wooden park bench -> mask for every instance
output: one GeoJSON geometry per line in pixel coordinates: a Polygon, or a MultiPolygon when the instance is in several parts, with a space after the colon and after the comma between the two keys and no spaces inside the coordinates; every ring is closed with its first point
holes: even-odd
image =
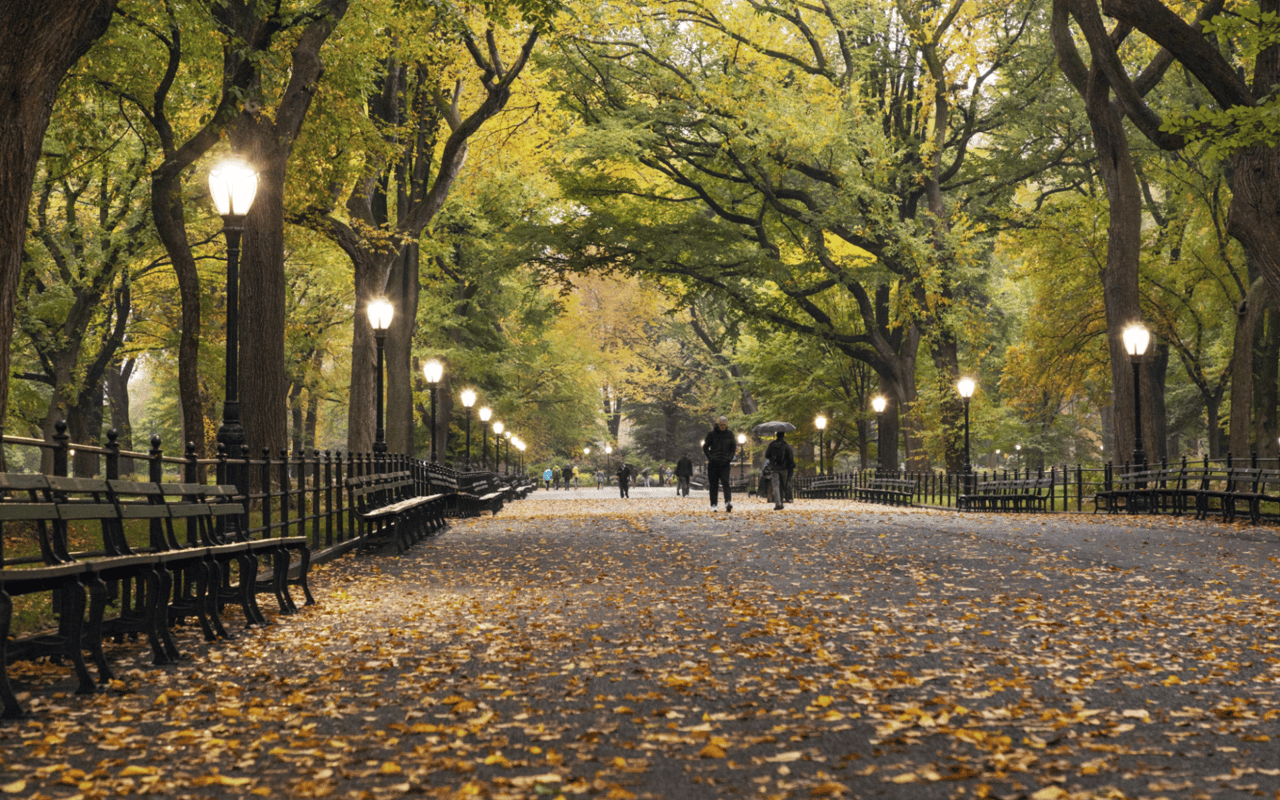
{"type": "Polygon", "coordinates": [[[864,485],[851,488],[854,499],[859,501],[893,505],[910,505],[915,491],[915,485],[913,481],[908,479],[881,477],[873,477],[864,485]]]}
{"type": "Polygon", "coordinates": [[[495,516],[503,507],[505,501],[511,494],[511,488],[497,475],[471,475],[461,480],[458,495],[458,505],[459,513],[465,516],[477,516],[484,511],[488,511],[495,516]]]}
{"type": "Polygon", "coordinates": [[[1014,512],[1046,510],[1048,501],[1052,495],[1054,483],[1052,476],[1041,475],[1021,478],[1001,478],[982,481],[973,485],[969,491],[958,496],[956,505],[959,510],[1014,512]]]}
{"type": "Polygon", "coordinates": [[[1226,471],[1200,468],[1193,470],[1191,478],[1194,487],[1188,491],[1194,493],[1198,518],[1205,519],[1210,512],[1217,511],[1225,522],[1233,522],[1243,509],[1254,525],[1260,520],[1264,504],[1280,504],[1280,471],[1249,467],[1234,467],[1226,471]]]}
{"type": "Polygon", "coordinates": [[[345,483],[352,515],[361,525],[359,548],[373,549],[392,541],[400,554],[406,552],[410,546],[443,526],[447,502],[452,498],[456,500],[456,492],[416,495],[417,483],[408,471],[377,473],[347,478],[345,483]]]}
{"type": "Polygon", "coordinates": [[[8,664],[15,660],[59,656],[72,666],[78,679],[77,694],[93,693],[97,688],[84,660],[83,651],[86,634],[84,621],[87,587],[98,580],[89,562],[71,559],[66,541],[60,538],[59,508],[49,497],[47,481],[43,475],[0,474],[0,707],[3,718],[19,718],[25,713],[8,680],[8,664]],[[24,596],[46,596],[59,620],[57,630],[10,640],[13,615],[13,598],[24,596]]]}
{"type": "Polygon", "coordinates": [[[851,483],[848,479],[826,478],[821,478],[811,482],[801,489],[796,489],[799,496],[816,499],[849,498],[852,492],[851,483]]]}
{"type": "Polygon", "coordinates": [[[61,656],[71,663],[79,679],[78,693],[93,692],[96,687],[86,668],[84,653],[89,652],[104,683],[114,677],[103,652],[103,638],[145,635],[157,665],[181,658],[170,631],[173,624],[195,616],[206,639],[229,638],[219,613],[227,602],[238,605],[251,626],[266,623],[253,598],[261,587],[279,588],[277,580],[257,581],[259,557],[277,558],[276,550],[289,545],[277,540],[254,541],[229,534],[225,519],[244,513],[241,504],[225,497],[234,489],[190,484],[168,484],[38,475],[0,475],[0,656],[0,696],[5,717],[24,713],[8,681],[7,664],[14,659],[61,656]],[[58,630],[9,642],[13,594],[46,594],[58,619],[58,630]],[[211,495],[224,495],[214,503],[208,502],[211,495]]]}

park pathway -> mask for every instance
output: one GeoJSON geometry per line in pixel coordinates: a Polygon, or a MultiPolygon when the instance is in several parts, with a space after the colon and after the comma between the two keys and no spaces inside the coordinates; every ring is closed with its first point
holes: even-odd
{"type": "MultiPolygon", "coordinates": [[[[1280,798],[1280,537],[1276,530],[1166,519],[1067,515],[990,515],[873,507],[845,501],[802,501],[778,513],[756,498],[739,498],[732,514],[710,512],[705,493],[678,500],[669,488],[637,489],[624,501],[612,490],[541,491],[491,517],[460,521],[403,556],[348,557],[319,567],[313,580],[319,604],[227,643],[180,642],[192,656],[177,667],[151,668],[135,643],[111,647],[121,680],[101,695],[79,699],[40,685],[27,697],[31,718],[0,727],[0,793],[23,798],[113,797],[134,794],[199,797],[766,798],[1280,798]]],[[[65,670],[18,665],[13,672],[26,683],[66,681],[65,670]]]]}

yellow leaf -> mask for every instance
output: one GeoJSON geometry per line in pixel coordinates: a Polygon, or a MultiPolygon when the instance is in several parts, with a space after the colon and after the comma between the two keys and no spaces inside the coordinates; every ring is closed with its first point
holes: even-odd
{"type": "Polygon", "coordinates": [[[20,779],[11,783],[0,786],[0,791],[11,794],[15,794],[25,791],[26,787],[26,783],[24,779],[20,779]]]}
{"type": "Polygon", "coordinates": [[[812,797],[829,797],[842,794],[850,790],[846,785],[832,781],[827,781],[812,788],[810,793],[812,797]]]}
{"type": "Polygon", "coordinates": [[[1068,792],[1060,787],[1056,786],[1051,786],[1040,789],[1031,795],[1031,800],[1061,800],[1070,796],[1068,792]]]}
{"type": "Polygon", "coordinates": [[[816,706],[824,708],[830,705],[834,702],[834,697],[822,695],[818,697],[815,703],[816,706]]]}
{"type": "Polygon", "coordinates": [[[212,782],[219,785],[236,787],[248,785],[252,782],[252,779],[245,777],[233,777],[220,774],[211,775],[212,782]]]}
{"type": "Polygon", "coordinates": [[[124,768],[120,773],[119,777],[125,777],[146,776],[156,774],[156,769],[152,767],[145,767],[132,765],[124,768]]]}
{"type": "Polygon", "coordinates": [[[708,743],[699,753],[700,757],[705,758],[722,758],[726,757],[726,751],[720,746],[714,743],[708,743]]]}
{"type": "Polygon", "coordinates": [[[899,784],[904,784],[917,782],[920,778],[914,773],[905,773],[891,778],[892,782],[899,784]]]}
{"type": "Polygon", "coordinates": [[[382,774],[400,774],[402,771],[400,766],[394,762],[384,762],[379,769],[382,774]]]}

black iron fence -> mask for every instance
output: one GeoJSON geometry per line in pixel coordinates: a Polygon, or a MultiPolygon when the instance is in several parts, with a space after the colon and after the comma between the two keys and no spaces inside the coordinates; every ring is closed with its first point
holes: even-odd
{"type": "Polygon", "coordinates": [[[794,477],[793,489],[801,498],[853,498],[863,489],[871,487],[877,479],[889,477],[910,481],[912,488],[912,502],[916,505],[947,508],[957,508],[958,498],[989,482],[1042,478],[1049,478],[1045,508],[1049,511],[1093,511],[1095,496],[1115,490],[1119,477],[1139,471],[1156,470],[1219,470],[1228,474],[1232,469],[1280,470],[1280,458],[1261,459],[1254,453],[1248,458],[1237,458],[1229,454],[1223,458],[1182,459],[1178,462],[1137,466],[1129,463],[1091,467],[1079,465],[1056,465],[1038,469],[982,471],[968,473],[935,471],[887,473],[871,470],[794,477]]]}
{"type": "MultiPolygon", "coordinates": [[[[112,430],[103,446],[71,442],[63,422],[49,440],[4,435],[3,442],[11,455],[30,447],[51,458],[10,460],[52,463],[51,475],[90,478],[93,474],[73,475],[72,463],[92,464],[91,472],[112,479],[145,475],[145,481],[236,485],[249,510],[249,532],[255,539],[305,536],[312,551],[312,562],[329,559],[353,547],[359,538],[360,527],[345,490],[349,479],[384,472],[406,471],[412,475],[419,495],[441,494],[456,497],[461,486],[496,473],[462,473],[444,465],[398,454],[348,453],[313,450],[272,454],[264,451],[259,457],[228,458],[224,452],[213,458],[197,458],[190,444],[180,456],[165,452],[159,436],[152,436],[147,452],[123,450],[112,430]]],[[[457,500],[451,500],[448,508],[457,513],[457,500]]],[[[505,484],[514,477],[500,477],[505,484]]]]}

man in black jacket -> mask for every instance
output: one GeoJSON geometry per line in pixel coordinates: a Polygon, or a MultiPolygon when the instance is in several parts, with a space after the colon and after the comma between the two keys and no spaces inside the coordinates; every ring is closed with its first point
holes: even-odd
{"type": "Polygon", "coordinates": [[[630,466],[624,462],[620,466],[616,474],[620,490],[620,498],[629,498],[629,491],[630,481],[632,477],[632,470],[630,466]]]}
{"type": "Polygon", "coordinates": [[[709,433],[703,442],[703,451],[708,463],[708,479],[710,486],[710,498],[712,511],[717,510],[718,490],[722,485],[726,506],[726,511],[731,512],[733,507],[731,502],[730,479],[731,464],[737,447],[737,443],[733,433],[728,428],[728,419],[724,416],[720,416],[715,427],[709,433]]]}
{"type": "Polygon", "coordinates": [[[693,465],[686,452],[677,462],[674,473],[677,479],[677,496],[682,496],[687,497],[689,492],[691,478],[693,474],[693,465]]]}

